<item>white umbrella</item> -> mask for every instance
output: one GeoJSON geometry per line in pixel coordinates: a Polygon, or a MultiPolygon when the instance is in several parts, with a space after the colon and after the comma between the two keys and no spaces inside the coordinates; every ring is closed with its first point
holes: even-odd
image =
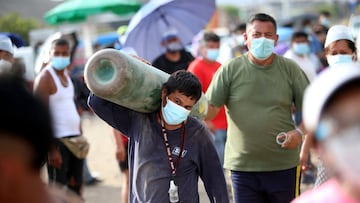
{"type": "Polygon", "coordinates": [[[146,4],[134,15],[129,23],[127,31],[121,39],[124,47],[133,47],[140,56],[149,61],[153,61],[158,56],[165,51],[163,47],[161,47],[161,38],[164,33],[170,29],[176,29],[183,44],[190,43],[192,39],[198,32],[204,28],[213,14],[216,8],[215,0],[151,0],[146,4]]]}

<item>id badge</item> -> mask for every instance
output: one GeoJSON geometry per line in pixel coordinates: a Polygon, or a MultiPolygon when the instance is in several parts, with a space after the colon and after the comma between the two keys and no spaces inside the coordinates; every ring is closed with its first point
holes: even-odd
{"type": "Polygon", "coordinates": [[[168,192],[169,194],[169,198],[171,203],[175,203],[179,201],[178,191],[178,187],[175,185],[174,180],[170,180],[170,187],[168,192]]]}

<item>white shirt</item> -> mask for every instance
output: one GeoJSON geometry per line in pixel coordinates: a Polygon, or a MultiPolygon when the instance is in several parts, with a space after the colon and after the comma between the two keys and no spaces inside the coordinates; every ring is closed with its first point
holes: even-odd
{"type": "Polygon", "coordinates": [[[313,54],[306,55],[302,56],[300,56],[294,53],[293,50],[289,49],[284,55],[284,57],[294,60],[300,67],[304,72],[308,78],[311,83],[316,76],[316,72],[319,66],[319,63],[316,62],[316,60],[318,61],[317,57],[313,54]]]}

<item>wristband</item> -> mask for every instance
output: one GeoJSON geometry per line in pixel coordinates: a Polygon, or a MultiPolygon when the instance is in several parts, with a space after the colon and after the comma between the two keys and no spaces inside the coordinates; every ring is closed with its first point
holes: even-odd
{"type": "Polygon", "coordinates": [[[300,128],[296,127],[295,129],[301,136],[303,138],[305,134],[304,133],[300,128]]]}

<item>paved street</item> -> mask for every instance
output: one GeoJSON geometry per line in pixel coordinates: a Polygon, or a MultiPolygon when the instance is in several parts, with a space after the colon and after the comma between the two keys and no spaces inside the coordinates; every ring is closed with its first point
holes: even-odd
{"type": "Polygon", "coordinates": [[[88,155],[88,166],[91,172],[99,174],[99,178],[103,180],[101,183],[93,186],[88,186],[84,188],[84,195],[87,203],[120,203],[121,185],[122,177],[116,162],[115,155],[115,141],[112,134],[111,129],[107,124],[95,116],[84,116],[82,125],[84,134],[88,139],[90,143],[90,151],[88,155]]]}

